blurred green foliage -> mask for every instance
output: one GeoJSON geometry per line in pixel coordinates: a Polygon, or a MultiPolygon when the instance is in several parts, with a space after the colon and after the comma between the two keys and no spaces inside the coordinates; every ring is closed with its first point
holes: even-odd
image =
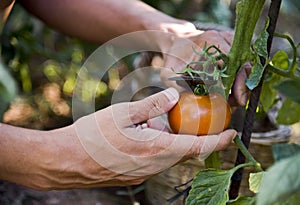
{"type": "MultiPolygon", "coordinates": [[[[70,107],[74,87],[79,70],[87,58],[99,45],[91,44],[62,34],[50,28],[42,22],[29,14],[17,3],[16,3],[1,35],[1,59],[3,64],[0,68],[1,77],[0,80],[0,92],[1,96],[0,101],[1,105],[0,114],[1,118],[12,100],[18,96],[26,100],[35,109],[37,113],[44,113],[40,109],[45,108],[50,116],[55,114],[54,109],[42,93],[45,86],[50,83],[58,85],[61,91],[61,97],[70,107]],[[40,102],[46,102],[45,106],[40,106],[40,102]]],[[[208,21],[219,23],[225,19],[221,17],[223,15],[216,15],[216,11],[213,6],[220,8],[220,1],[172,0],[143,0],[148,4],[174,17],[187,19],[193,21],[205,18],[208,21]],[[204,12],[204,7],[207,14],[201,16],[200,13],[204,12]]],[[[95,79],[91,79],[85,82],[86,92],[83,92],[81,97],[87,100],[91,99],[93,93],[88,92],[88,88],[97,84],[96,98],[96,109],[102,108],[110,104],[110,99],[114,88],[113,83],[118,81],[121,76],[117,67],[123,67],[123,75],[131,69],[134,56],[129,56],[107,74],[103,81],[99,82],[95,79]],[[124,72],[124,66],[126,67],[124,72]]],[[[228,7],[223,5],[223,9],[228,10],[228,7]]],[[[219,14],[226,13],[218,11],[219,14]]],[[[38,118],[37,120],[45,121],[38,118]]]]}
{"type": "Polygon", "coordinates": [[[40,21],[26,12],[20,5],[16,4],[14,7],[1,35],[1,57],[3,64],[1,70],[6,70],[6,78],[0,78],[0,85],[7,90],[1,89],[1,105],[0,116],[2,116],[8,104],[16,95],[16,90],[18,90],[18,95],[26,99],[31,104],[36,104],[36,100],[35,96],[41,93],[41,89],[48,83],[55,83],[60,87],[63,95],[62,97],[70,106],[70,102],[77,75],[84,61],[98,46],[91,44],[64,35],[50,28],[40,21]],[[15,81],[17,86],[6,86],[9,78],[10,83],[15,81]]]}
{"type": "MultiPolygon", "coordinates": [[[[61,93],[61,97],[71,108],[71,101],[76,80],[79,70],[87,58],[99,45],[92,44],[62,34],[57,31],[50,28],[42,22],[29,14],[17,3],[16,3],[1,35],[1,51],[0,80],[0,120],[9,105],[11,101],[20,97],[24,99],[35,108],[37,113],[43,113],[42,108],[47,108],[48,115],[60,115],[55,113],[55,109],[49,105],[49,99],[45,99],[43,95],[43,89],[50,83],[54,84],[60,88],[61,93]],[[37,99],[43,102],[47,102],[45,106],[41,106],[37,99]]],[[[192,22],[207,22],[219,24],[232,27],[233,23],[232,6],[237,1],[214,0],[144,0],[144,2],[171,16],[178,18],[186,19],[192,22]]],[[[93,93],[88,92],[88,88],[97,84],[96,98],[96,109],[100,109],[109,105],[114,88],[113,82],[117,82],[123,76],[132,69],[132,62],[136,56],[129,56],[117,65],[105,76],[101,82],[96,79],[91,79],[85,82],[86,92],[83,92],[81,97],[87,100],[91,99],[93,93]]],[[[298,1],[290,0],[284,4],[284,11],[294,8],[298,1]]],[[[64,117],[70,118],[71,114],[64,117]]]]}

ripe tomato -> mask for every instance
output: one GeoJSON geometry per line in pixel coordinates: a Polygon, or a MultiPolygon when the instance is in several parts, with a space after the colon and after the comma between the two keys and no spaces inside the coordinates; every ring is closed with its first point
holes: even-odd
{"type": "Polygon", "coordinates": [[[168,115],[168,119],[170,127],[174,133],[198,135],[216,134],[222,131],[227,128],[230,122],[231,114],[231,110],[229,105],[223,96],[217,93],[202,96],[198,95],[188,92],[183,92],[180,97],[178,103],[169,111],[168,115]]]}

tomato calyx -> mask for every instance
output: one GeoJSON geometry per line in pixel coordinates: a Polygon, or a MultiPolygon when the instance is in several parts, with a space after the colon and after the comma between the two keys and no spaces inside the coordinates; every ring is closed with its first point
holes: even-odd
{"type": "Polygon", "coordinates": [[[178,74],[186,74],[192,78],[196,77],[200,77],[203,79],[209,78],[215,81],[219,80],[223,77],[229,77],[226,73],[227,68],[228,56],[224,53],[217,47],[213,45],[212,45],[208,47],[207,46],[205,42],[204,46],[201,51],[197,51],[196,48],[192,47],[195,54],[199,56],[200,56],[199,60],[188,63],[182,71],[183,72],[178,72],[178,74]],[[223,68],[220,68],[218,61],[224,61],[223,68]],[[198,70],[197,67],[201,67],[198,70]]]}
{"type": "Polygon", "coordinates": [[[205,85],[203,84],[197,84],[193,90],[193,93],[197,95],[208,95],[208,91],[205,85]]]}
{"type": "MultiPolygon", "coordinates": [[[[226,65],[228,60],[228,56],[222,52],[219,48],[214,45],[207,47],[206,43],[201,51],[196,50],[193,46],[194,53],[200,57],[198,61],[193,61],[187,64],[181,72],[177,72],[177,74],[181,74],[182,79],[196,95],[206,95],[213,90],[213,92],[220,91],[219,94],[223,93],[224,87],[218,82],[222,82],[222,78],[230,77],[224,73],[228,70],[226,66],[220,67],[219,62],[220,60],[225,63],[222,65],[226,65]]],[[[178,85],[183,84],[178,81],[177,82],[178,85]]]]}

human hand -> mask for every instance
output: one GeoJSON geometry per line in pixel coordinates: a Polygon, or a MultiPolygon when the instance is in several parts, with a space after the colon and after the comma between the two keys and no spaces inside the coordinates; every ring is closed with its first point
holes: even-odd
{"type": "Polygon", "coordinates": [[[139,101],[127,103],[116,104],[80,119],[71,126],[75,130],[79,140],[69,140],[69,144],[73,141],[78,141],[71,147],[72,151],[61,153],[56,164],[60,166],[57,170],[60,174],[59,184],[55,184],[55,188],[61,189],[68,188],[74,188],[124,185],[136,184],[141,183],[150,176],[158,173],[172,166],[182,160],[197,156],[203,159],[214,151],[224,149],[232,140],[236,133],[234,130],[227,130],[217,135],[203,136],[199,137],[190,135],[177,135],[170,133],[154,119],[170,110],[175,104],[180,96],[174,88],[170,88],[166,90],[139,101]],[[60,170],[62,166],[65,170],[60,170]],[[68,180],[72,176],[72,180],[68,180]],[[73,181],[78,183],[71,183],[73,181]]]}
{"type": "Polygon", "coordinates": [[[245,84],[246,80],[250,74],[252,65],[251,64],[250,62],[247,62],[240,68],[237,74],[232,88],[232,92],[229,96],[228,101],[231,106],[245,106],[247,101],[249,97],[250,91],[245,84]]]}
{"type": "MultiPolygon", "coordinates": [[[[161,70],[161,77],[164,82],[169,86],[178,87],[174,81],[170,81],[167,79],[171,76],[179,76],[175,73],[182,71],[188,63],[195,61],[199,61],[200,57],[199,55],[195,53],[194,49],[200,52],[204,46],[208,47],[214,45],[220,49],[224,53],[228,53],[230,49],[233,37],[233,33],[228,31],[224,31],[220,32],[212,30],[203,32],[202,33],[196,29],[194,33],[189,32],[185,36],[181,37],[177,37],[170,34],[171,43],[163,44],[162,47],[164,64],[161,70]]],[[[220,67],[223,62],[219,61],[220,67]]]]}
{"type": "MultiPolygon", "coordinates": [[[[204,46],[208,47],[214,45],[220,49],[224,53],[229,53],[233,39],[233,32],[229,31],[220,31],[220,32],[212,30],[206,31],[200,31],[194,28],[194,30],[189,26],[187,26],[185,34],[181,28],[179,34],[174,28],[173,31],[174,35],[170,34],[169,40],[162,43],[163,60],[164,64],[160,66],[162,67],[160,71],[162,81],[168,86],[173,87],[180,91],[184,89],[177,85],[175,81],[167,80],[171,77],[179,76],[175,73],[182,71],[185,66],[189,63],[193,61],[198,61],[200,57],[198,54],[196,54],[192,48],[194,48],[198,51],[201,51],[204,46]]],[[[248,98],[249,91],[245,85],[245,82],[250,71],[251,66],[250,63],[245,63],[237,74],[234,84],[232,88],[232,92],[229,97],[229,103],[233,106],[241,105],[245,105],[248,98]]],[[[223,62],[219,61],[218,63],[221,68],[223,62]]]]}

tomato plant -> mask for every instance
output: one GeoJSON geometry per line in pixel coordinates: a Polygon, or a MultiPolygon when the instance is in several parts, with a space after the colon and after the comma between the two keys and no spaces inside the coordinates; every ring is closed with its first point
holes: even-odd
{"type": "MultiPolygon", "coordinates": [[[[266,0],[239,0],[236,10],[235,34],[231,48],[228,54],[223,53],[215,46],[204,47],[202,51],[196,51],[197,54],[204,56],[206,60],[189,63],[182,73],[187,74],[193,78],[200,78],[204,74],[215,80],[222,80],[225,91],[225,97],[228,97],[237,73],[244,63],[251,62],[252,66],[251,71],[245,84],[250,90],[250,98],[248,102],[241,139],[237,135],[234,140],[239,149],[234,167],[228,170],[222,170],[215,160],[219,160],[215,155],[209,159],[213,162],[207,169],[202,170],[194,177],[192,186],[186,189],[190,191],[184,204],[190,205],[211,204],[250,204],[266,205],[277,204],[299,204],[300,183],[299,176],[300,146],[295,144],[276,144],[272,146],[275,163],[268,170],[264,171],[261,166],[249,152],[247,148],[250,142],[253,123],[257,106],[261,105],[265,113],[279,101],[283,101],[276,119],[276,123],[290,125],[300,121],[300,102],[299,97],[300,81],[299,52],[300,44],[295,44],[292,38],[287,35],[274,33],[279,12],[281,0],[272,0],[265,26],[259,34],[254,38],[254,31],[266,0]],[[254,167],[253,171],[249,177],[249,188],[256,196],[238,196],[244,167],[254,167]],[[270,52],[273,36],[287,40],[293,52],[289,54],[281,50],[270,58],[270,52]],[[204,70],[193,70],[193,64],[200,64],[204,70]],[[221,59],[224,63],[221,69],[215,63],[221,59]],[[214,72],[205,73],[212,65],[214,72]]],[[[185,120],[178,114],[175,122],[177,126],[185,120]]],[[[186,130],[180,127],[173,129],[176,130],[186,130]]],[[[188,123],[195,127],[194,122],[188,123]]],[[[192,109],[195,115],[197,109],[192,109]]],[[[192,127],[185,129],[196,129],[192,127]]]]}
{"type": "Polygon", "coordinates": [[[198,95],[191,92],[183,92],[180,97],[178,102],[172,109],[168,114],[168,119],[170,127],[174,133],[198,135],[216,134],[222,131],[227,128],[230,122],[231,113],[231,109],[227,102],[223,96],[217,93],[213,93],[208,95],[198,95]]]}

